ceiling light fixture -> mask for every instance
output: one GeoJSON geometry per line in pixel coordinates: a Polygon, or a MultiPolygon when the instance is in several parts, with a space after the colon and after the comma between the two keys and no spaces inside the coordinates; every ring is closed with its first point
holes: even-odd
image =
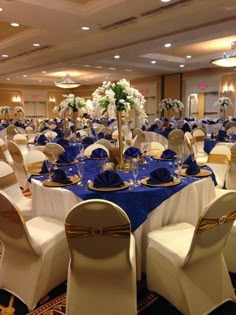
{"type": "Polygon", "coordinates": [[[152,60],[151,62],[152,64],[156,64],[158,62],[156,60],[152,60]]]}
{"type": "Polygon", "coordinates": [[[178,66],[181,68],[186,67],[182,64],[178,66]]]}
{"type": "Polygon", "coordinates": [[[166,43],[164,46],[167,48],[171,47],[171,43],[166,43]]]}
{"type": "Polygon", "coordinates": [[[4,9],[0,8],[0,12],[4,11],[2,10],[4,9]]]}
{"type": "Polygon", "coordinates": [[[2,57],[4,58],[8,58],[8,55],[7,54],[3,54],[2,57]]]}
{"type": "Polygon", "coordinates": [[[81,27],[81,29],[85,31],[91,30],[90,29],[90,27],[86,26],[81,27]]]}
{"type": "Polygon", "coordinates": [[[21,24],[17,23],[14,22],[9,24],[14,27],[19,27],[19,25],[21,24]]]}
{"type": "Polygon", "coordinates": [[[33,46],[36,47],[40,47],[40,44],[38,43],[34,43],[33,46]]]}
{"type": "Polygon", "coordinates": [[[223,67],[235,67],[236,65],[236,41],[231,43],[231,50],[227,53],[225,52],[222,57],[211,60],[211,63],[218,66],[223,67]]]}
{"type": "Polygon", "coordinates": [[[55,81],[54,83],[57,87],[65,89],[69,89],[79,87],[80,85],[80,83],[72,80],[69,74],[66,74],[65,79],[64,77],[62,81],[55,81]]]}
{"type": "Polygon", "coordinates": [[[186,57],[187,59],[191,59],[193,57],[191,55],[187,55],[186,57]]]}
{"type": "Polygon", "coordinates": [[[120,57],[120,55],[114,55],[115,60],[116,59],[119,59],[120,57]]]}

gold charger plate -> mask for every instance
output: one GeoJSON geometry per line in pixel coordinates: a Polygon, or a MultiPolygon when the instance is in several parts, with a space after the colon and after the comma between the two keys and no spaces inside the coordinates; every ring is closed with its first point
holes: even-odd
{"type": "Polygon", "coordinates": [[[93,182],[89,182],[88,184],[88,188],[95,191],[106,192],[111,192],[127,189],[129,187],[129,183],[125,181],[124,180],[124,185],[119,187],[104,187],[100,188],[94,187],[93,182]]]}
{"type": "Polygon", "coordinates": [[[80,178],[77,176],[69,176],[71,177],[67,177],[73,182],[71,183],[69,183],[65,184],[56,182],[50,179],[48,179],[44,181],[43,182],[43,186],[50,187],[63,187],[76,184],[80,182],[80,178]]]}
{"type": "Polygon", "coordinates": [[[148,178],[149,177],[145,178],[140,181],[142,185],[153,187],[170,187],[175,186],[181,183],[181,179],[179,178],[173,177],[173,180],[170,182],[155,184],[151,184],[147,183],[148,178]]]}
{"type": "Polygon", "coordinates": [[[213,173],[209,170],[205,169],[200,169],[200,172],[196,174],[192,174],[190,175],[186,174],[186,169],[181,169],[180,172],[177,170],[175,172],[176,174],[180,174],[182,176],[198,177],[203,177],[211,175],[213,173]]]}
{"type": "Polygon", "coordinates": [[[73,161],[66,163],[60,163],[54,162],[51,164],[58,166],[64,166],[76,164],[78,161],[77,160],[73,160],[73,161]]]}

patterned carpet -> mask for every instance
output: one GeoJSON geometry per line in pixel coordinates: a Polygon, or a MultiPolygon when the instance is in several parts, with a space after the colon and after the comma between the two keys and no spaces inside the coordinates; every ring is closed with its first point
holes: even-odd
{"type": "MultiPolygon", "coordinates": [[[[53,290],[44,298],[32,312],[28,312],[26,307],[21,301],[4,290],[0,290],[0,315],[65,315],[66,303],[66,283],[63,283],[58,287],[53,290]]],[[[137,289],[137,299],[138,315],[181,315],[181,313],[167,301],[163,298],[154,293],[147,290],[145,278],[138,282],[137,289]]],[[[236,314],[236,303],[230,302],[230,300],[209,314],[212,315],[232,315],[236,314]]],[[[232,283],[236,289],[236,275],[231,275],[232,283]]]]}

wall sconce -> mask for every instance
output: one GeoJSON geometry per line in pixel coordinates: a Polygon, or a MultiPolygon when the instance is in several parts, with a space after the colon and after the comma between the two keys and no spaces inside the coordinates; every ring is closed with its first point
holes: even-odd
{"type": "Polygon", "coordinates": [[[235,88],[234,88],[233,84],[228,85],[227,83],[225,84],[224,84],[222,89],[222,93],[228,93],[235,92],[235,88]]]}
{"type": "Polygon", "coordinates": [[[49,98],[49,102],[52,103],[56,103],[56,100],[54,96],[52,97],[51,95],[49,98]]]}
{"type": "Polygon", "coordinates": [[[18,94],[17,96],[13,96],[12,98],[12,102],[15,104],[20,104],[21,102],[21,98],[18,94]]]}

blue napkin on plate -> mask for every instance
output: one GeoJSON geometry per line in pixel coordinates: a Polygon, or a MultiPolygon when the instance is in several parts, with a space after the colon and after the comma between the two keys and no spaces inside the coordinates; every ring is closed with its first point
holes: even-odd
{"type": "Polygon", "coordinates": [[[36,138],[35,142],[39,145],[46,145],[48,141],[48,138],[43,134],[42,134],[37,138],[36,138]]]}
{"type": "Polygon", "coordinates": [[[94,149],[92,152],[90,157],[93,158],[106,158],[108,157],[107,153],[104,149],[100,148],[96,148],[98,149],[94,149]]]}
{"type": "Polygon", "coordinates": [[[73,161],[74,161],[74,156],[71,155],[70,152],[65,152],[61,154],[60,154],[57,161],[58,164],[62,164],[69,163],[73,161]]]}
{"type": "Polygon", "coordinates": [[[172,150],[168,149],[167,149],[163,151],[161,155],[161,158],[164,159],[174,159],[176,155],[176,152],[172,150]]]}
{"type": "Polygon", "coordinates": [[[190,155],[184,160],[183,164],[186,165],[190,165],[193,161],[193,159],[191,155],[190,155]]]}
{"type": "Polygon", "coordinates": [[[82,140],[82,144],[84,145],[84,149],[85,148],[90,145],[94,143],[94,139],[90,137],[86,137],[82,140]]]}
{"type": "Polygon", "coordinates": [[[62,146],[64,146],[69,145],[69,141],[63,138],[59,138],[57,141],[57,145],[58,144],[62,146]]]}
{"type": "Polygon", "coordinates": [[[224,140],[228,137],[226,131],[224,130],[219,130],[217,137],[217,140],[220,141],[226,141],[224,140]]]}
{"type": "Polygon", "coordinates": [[[197,161],[193,161],[188,167],[186,170],[186,174],[189,175],[195,175],[199,173],[200,171],[200,166],[195,162],[197,161]]]}
{"type": "Polygon", "coordinates": [[[155,169],[150,173],[149,178],[147,181],[148,184],[158,184],[170,182],[174,179],[173,178],[170,171],[166,168],[163,167],[155,169]]]}
{"type": "Polygon", "coordinates": [[[134,147],[129,147],[124,153],[125,156],[128,157],[137,157],[141,155],[141,152],[138,148],[134,147]]]}
{"type": "Polygon", "coordinates": [[[99,173],[94,179],[93,185],[98,188],[109,187],[120,187],[124,185],[124,183],[119,175],[119,174],[114,171],[110,170],[106,170],[106,171],[99,173]]]}
{"type": "Polygon", "coordinates": [[[63,184],[69,184],[73,182],[67,177],[65,172],[61,169],[56,169],[54,172],[53,177],[52,175],[52,180],[55,182],[63,184]]]}
{"type": "Polygon", "coordinates": [[[42,167],[40,172],[38,173],[43,174],[48,174],[49,172],[49,170],[48,169],[45,161],[43,161],[42,167]]]}

